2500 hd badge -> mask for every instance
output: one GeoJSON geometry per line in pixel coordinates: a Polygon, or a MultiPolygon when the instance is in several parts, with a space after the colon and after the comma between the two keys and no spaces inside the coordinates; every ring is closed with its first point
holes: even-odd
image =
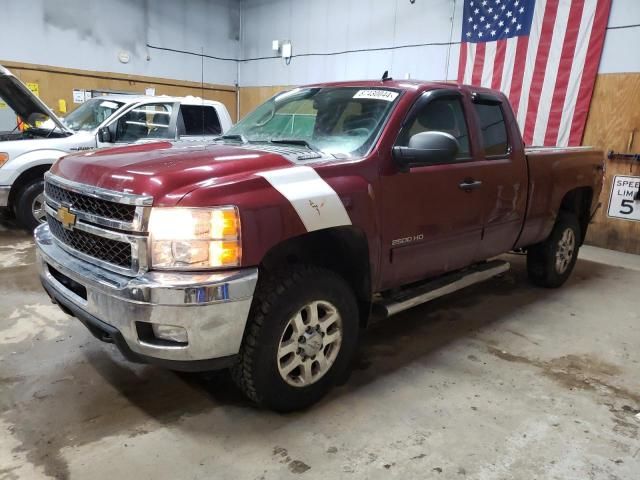
{"type": "Polygon", "coordinates": [[[424,234],[419,234],[413,236],[396,239],[392,240],[391,245],[394,246],[410,243],[423,240],[424,238],[424,234]]]}

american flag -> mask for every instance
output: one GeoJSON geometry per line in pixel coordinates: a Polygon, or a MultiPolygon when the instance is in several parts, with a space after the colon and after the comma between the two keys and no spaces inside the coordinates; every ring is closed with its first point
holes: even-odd
{"type": "Polygon", "coordinates": [[[611,0],[464,0],[462,34],[458,73],[458,82],[502,90],[507,95],[516,114],[526,145],[569,146],[580,145],[600,59],[611,4],[611,0]]]}

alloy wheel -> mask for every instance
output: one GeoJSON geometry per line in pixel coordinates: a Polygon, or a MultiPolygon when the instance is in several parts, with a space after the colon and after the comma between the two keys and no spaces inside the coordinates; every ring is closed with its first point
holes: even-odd
{"type": "Polygon", "coordinates": [[[38,223],[43,223],[46,221],[45,206],[44,193],[41,193],[35,197],[32,202],[31,209],[33,216],[38,223]]]}
{"type": "Polygon", "coordinates": [[[308,303],[295,314],[288,322],[281,337],[277,353],[277,363],[280,376],[290,385],[296,387],[306,387],[318,381],[328,372],[338,356],[342,340],[342,319],[336,307],[328,301],[319,300],[308,303]]]}
{"type": "Polygon", "coordinates": [[[561,275],[566,272],[567,269],[571,263],[576,250],[576,238],[574,232],[571,228],[564,229],[564,231],[558,243],[558,247],[556,253],[556,257],[555,266],[557,273],[561,275]]]}

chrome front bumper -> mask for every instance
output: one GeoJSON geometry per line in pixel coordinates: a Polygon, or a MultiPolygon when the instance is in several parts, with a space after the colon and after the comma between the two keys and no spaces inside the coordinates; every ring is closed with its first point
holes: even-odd
{"type": "Polygon", "coordinates": [[[177,273],[149,272],[137,277],[128,277],[101,268],[69,254],[58,245],[45,224],[34,230],[37,249],[37,263],[42,284],[53,299],[66,311],[77,317],[97,336],[94,327],[106,333],[104,340],[113,341],[129,359],[161,363],[179,369],[205,369],[208,360],[233,357],[239,350],[258,276],[256,268],[216,273],[177,273]],[[188,341],[186,345],[140,337],[152,323],[183,327],[187,332],[188,341]],[[77,287],[76,283],[87,290],[75,292],[63,283],[77,287]],[[190,362],[202,365],[202,368],[181,368],[190,362]]]}

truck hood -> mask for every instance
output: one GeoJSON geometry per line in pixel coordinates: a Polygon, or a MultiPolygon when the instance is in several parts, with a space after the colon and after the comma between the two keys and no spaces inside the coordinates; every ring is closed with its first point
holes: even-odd
{"type": "Polygon", "coordinates": [[[261,150],[254,146],[249,148],[205,142],[156,142],[137,145],[104,149],[66,156],[57,161],[51,169],[52,173],[65,179],[110,190],[153,196],[155,206],[174,206],[188,193],[200,187],[243,180],[256,173],[271,169],[292,166],[292,162],[280,154],[261,150]]]}
{"type": "Polygon", "coordinates": [[[71,132],[53,112],[37,97],[18,79],[7,69],[0,65],[0,96],[22,120],[32,126],[34,126],[38,116],[46,116],[50,118],[58,128],[65,132],[71,132]]]}

